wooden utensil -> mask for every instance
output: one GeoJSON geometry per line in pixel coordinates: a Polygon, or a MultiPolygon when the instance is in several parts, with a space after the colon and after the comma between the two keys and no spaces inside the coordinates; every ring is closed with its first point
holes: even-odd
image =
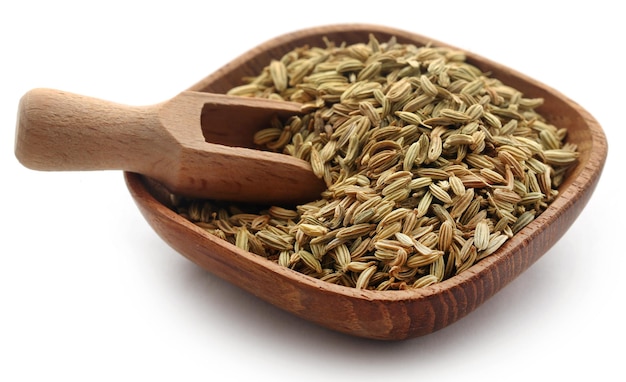
{"type": "Polygon", "coordinates": [[[308,163],[295,157],[254,149],[253,136],[256,131],[268,126],[273,117],[286,118],[300,112],[301,104],[256,98],[237,97],[203,92],[186,91],[166,102],[148,107],[133,107],[51,89],[34,89],[23,96],[19,106],[15,153],[20,162],[30,168],[40,170],[123,170],[140,173],[158,180],[171,191],[184,196],[246,202],[291,204],[316,200],[325,187],[324,183],[314,175],[308,163]],[[207,135],[213,141],[207,142],[207,135]]]}
{"type": "MultiPolygon", "coordinates": [[[[460,274],[444,281],[421,289],[394,291],[359,290],[329,283],[307,276],[245,251],[212,235],[169,208],[169,194],[157,180],[137,173],[125,172],[127,186],[138,207],[150,225],[169,245],[201,267],[270,303],[295,315],[335,331],[359,337],[383,340],[399,340],[426,335],[452,324],[477,308],[528,268],[556,243],[574,222],[589,200],[599,180],[607,155],[606,136],[597,121],[583,108],[559,92],[520,73],[467,51],[467,61],[521,91],[528,97],[542,97],[546,101],[539,110],[551,123],[568,128],[568,140],[578,146],[579,161],[559,189],[560,194],[544,212],[491,255],[460,274]]],[[[452,46],[414,33],[378,25],[344,24],[305,29],[277,37],[243,54],[189,89],[195,92],[223,93],[240,84],[243,77],[255,75],[272,60],[302,45],[324,46],[324,39],[350,44],[367,41],[371,32],[381,42],[395,36],[399,42],[421,45],[452,46]]]]}

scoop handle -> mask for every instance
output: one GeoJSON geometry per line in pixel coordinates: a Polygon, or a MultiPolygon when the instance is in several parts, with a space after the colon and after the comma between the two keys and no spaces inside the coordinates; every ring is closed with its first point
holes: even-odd
{"type": "Polygon", "coordinates": [[[33,89],[25,94],[20,100],[16,126],[15,155],[24,166],[36,170],[64,171],[77,170],[123,170],[141,172],[152,166],[157,159],[155,153],[166,151],[167,136],[158,119],[158,110],[157,106],[139,107],[132,107],[94,98],[52,89],[33,89]]]}

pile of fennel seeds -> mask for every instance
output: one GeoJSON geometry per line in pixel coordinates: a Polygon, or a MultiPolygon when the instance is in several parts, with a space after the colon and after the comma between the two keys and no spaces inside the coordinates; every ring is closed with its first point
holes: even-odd
{"type": "Polygon", "coordinates": [[[241,248],[315,278],[350,287],[379,290],[392,290],[424,287],[456,275],[497,250],[508,239],[533,220],[556,197],[559,184],[578,157],[575,145],[565,143],[566,130],[549,124],[536,110],[544,100],[524,97],[522,93],[466,62],[464,53],[446,48],[398,43],[394,38],[381,44],[372,34],[367,42],[350,45],[325,41],[326,47],[300,47],[271,62],[256,78],[246,78],[246,84],[232,89],[228,94],[288,100],[303,103],[307,114],[274,123],[256,134],[255,142],[266,149],[291,155],[309,161],[316,175],[326,181],[327,189],[319,199],[290,209],[277,206],[252,208],[214,201],[178,199],[178,213],[217,236],[241,248]]]}

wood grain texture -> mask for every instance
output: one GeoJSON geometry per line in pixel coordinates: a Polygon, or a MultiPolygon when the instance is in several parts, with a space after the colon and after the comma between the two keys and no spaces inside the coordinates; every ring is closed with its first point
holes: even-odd
{"type": "MultiPolygon", "coordinates": [[[[527,269],[558,241],[574,222],[589,200],[600,178],[608,150],[605,134],[595,119],[580,106],[557,91],[522,74],[474,54],[467,53],[468,61],[524,92],[527,97],[543,97],[546,103],[539,111],[552,122],[569,130],[568,140],[578,145],[580,156],[578,163],[560,189],[560,195],[548,209],[501,247],[497,252],[481,261],[463,273],[437,284],[422,289],[406,291],[368,291],[339,286],[308,277],[238,248],[212,236],[168,208],[160,183],[132,172],[124,173],[127,185],[139,209],[156,232],[173,248],[201,267],[268,302],[297,316],[333,330],[355,336],[383,340],[401,340],[425,335],[448,326],[470,313],[527,269]]],[[[242,77],[255,74],[273,59],[303,44],[322,45],[324,36],[339,42],[353,43],[366,41],[371,32],[381,41],[395,35],[399,42],[408,42],[420,45],[431,43],[442,46],[448,45],[417,34],[382,26],[354,24],[345,24],[306,29],[278,37],[249,51],[191,87],[192,91],[220,93],[240,84],[242,77]]]]}
{"type": "Polygon", "coordinates": [[[292,115],[300,112],[300,105],[296,103],[228,96],[203,92],[185,91],[164,103],[143,107],[132,107],[76,94],[50,89],[33,89],[22,97],[18,112],[15,153],[17,158],[27,167],[38,170],[58,171],[81,170],[125,170],[144,174],[160,181],[173,192],[192,197],[260,203],[298,203],[317,199],[324,188],[323,182],[314,175],[308,162],[289,156],[256,150],[251,139],[255,132],[268,125],[271,117],[292,115]]]}

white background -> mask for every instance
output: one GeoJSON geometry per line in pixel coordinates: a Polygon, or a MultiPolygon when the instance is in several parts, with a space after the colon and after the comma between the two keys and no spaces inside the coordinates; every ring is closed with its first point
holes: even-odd
{"type": "Polygon", "coordinates": [[[568,379],[618,380],[624,377],[624,273],[626,266],[624,227],[623,165],[626,159],[619,142],[624,142],[624,21],[616,2],[378,1],[316,1],[306,2],[131,2],[12,1],[0,4],[0,133],[2,177],[0,193],[0,381],[75,381],[214,380],[219,375],[228,380],[266,378],[278,381],[470,380],[497,381],[568,379]],[[20,96],[33,87],[50,87],[133,105],[145,105],[167,100],[247,50],[271,38],[303,27],[344,22],[378,23],[420,33],[479,54],[519,70],[563,92],[593,114],[607,132],[610,148],[605,171],[593,197],[571,229],[548,253],[520,277],[466,318],[432,335],[400,342],[377,342],[353,338],[322,329],[272,307],[191,264],[159,239],[139,214],[118,171],[100,172],[46,173],[29,170],[19,164],[13,154],[15,117],[20,96]]]}

